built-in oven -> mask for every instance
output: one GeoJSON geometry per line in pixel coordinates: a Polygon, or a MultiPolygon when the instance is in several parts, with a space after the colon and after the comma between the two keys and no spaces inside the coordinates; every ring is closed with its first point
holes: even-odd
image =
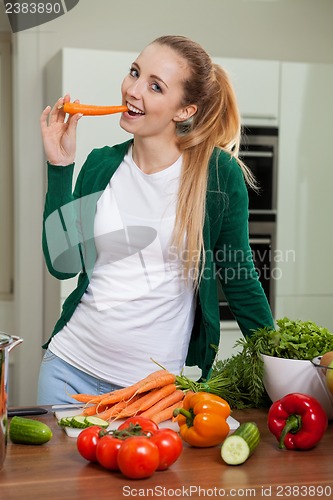
{"type": "Polygon", "coordinates": [[[259,191],[249,190],[249,202],[250,220],[271,220],[276,218],[277,200],[277,181],[278,159],[278,129],[275,127],[244,127],[243,136],[240,151],[240,157],[251,170],[258,184],[259,191]]]}
{"type": "MultiPolygon", "coordinates": [[[[275,222],[250,222],[249,225],[250,238],[249,239],[254,265],[261,283],[270,305],[273,315],[275,307],[275,285],[274,250],[276,247],[276,226],[275,222]]],[[[220,321],[234,321],[235,319],[229,307],[220,283],[218,282],[220,321]]]]}
{"type": "MultiPolygon", "coordinates": [[[[274,253],[276,249],[277,198],[278,152],[278,129],[274,127],[244,127],[243,139],[241,144],[240,157],[251,170],[255,177],[259,188],[258,192],[249,188],[249,240],[255,267],[273,313],[275,308],[274,253]]],[[[221,286],[218,282],[219,305],[221,321],[235,320],[230,310],[221,286]]]]}

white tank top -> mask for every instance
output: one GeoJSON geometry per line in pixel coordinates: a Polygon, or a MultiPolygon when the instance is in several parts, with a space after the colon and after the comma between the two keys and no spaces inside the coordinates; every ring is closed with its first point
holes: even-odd
{"type": "Polygon", "coordinates": [[[194,317],[194,297],[193,286],[187,283],[182,272],[182,266],[175,249],[170,245],[175,218],[176,203],[182,160],[181,156],[172,166],[153,174],[144,174],[133,161],[131,149],[117,170],[98,202],[95,219],[94,230],[97,258],[89,285],[69,322],[51,341],[50,350],[69,363],[94,376],[118,385],[127,386],[134,383],[158,368],[153,359],[175,374],[180,373],[185,363],[194,317]]]}

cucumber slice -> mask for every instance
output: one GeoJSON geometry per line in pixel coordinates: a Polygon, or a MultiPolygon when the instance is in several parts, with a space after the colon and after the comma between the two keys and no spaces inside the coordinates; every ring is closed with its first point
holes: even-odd
{"type": "Polygon", "coordinates": [[[103,428],[107,428],[109,426],[109,422],[97,417],[89,416],[90,417],[86,417],[85,420],[89,427],[94,425],[99,426],[103,428]]]}
{"type": "Polygon", "coordinates": [[[72,417],[65,417],[61,418],[58,422],[58,425],[63,427],[67,426],[71,426],[71,423],[72,417]]]}
{"type": "Polygon", "coordinates": [[[109,422],[99,418],[91,416],[87,417],[80,415],[76,415],[78,416],[66,417],[61,418],[58,422],[58,425],[64,427],[68,427],[82,429],[95,425],[99,426],[103,428],[107,428],[109,426],[109,422]]]}
{"type": "Polygon", "coordinates": [[[78,428],[82,429],[88,427],[89,424],[87,424],[86,419],[86,417],[81,415],[79,415],[73,417],[70,422],[70,426],[74,428],[78,428]]]}
{"type": "Polygon", "coordinates": [[[248,422],[240,425],[234,432],[234,433],[227,437],[223,443],[221,449],[221,457],[228,465],[238,465],[243,463],[250,457],[257,447],[260,441],[260,433],[257,425],[253,422],[248,422]]]}

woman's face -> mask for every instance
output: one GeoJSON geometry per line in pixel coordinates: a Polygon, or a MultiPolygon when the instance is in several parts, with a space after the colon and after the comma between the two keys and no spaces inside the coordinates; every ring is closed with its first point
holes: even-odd
{"type": "Polygon", "coordinates": [[[196,106],[181,106],[183,94],[183,81],[188,75],[187,63],[171,48],[156,43],[147,46],[133,63],[128,74],[124,79],[121,87],[123,103],[128,106],[129,111],[122,114],[120,121],[120,126],[129,133],[144,137],[149,137],[165,135],[169,137],[176,134],[175,122],[184,120],[196,111],[196,106]]]}

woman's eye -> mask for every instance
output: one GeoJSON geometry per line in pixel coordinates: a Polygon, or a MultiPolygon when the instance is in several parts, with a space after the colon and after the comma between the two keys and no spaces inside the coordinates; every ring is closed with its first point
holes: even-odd
{"type": "Polygon", "coordinates": [[[154,82],[151,86],[152,90],[154,90],[156,92],[161,92],[162,90],[159,84],[155,83],[154,82]]]}
{"type": "Polygon", "coordinates": [[[132,67],[133,68],[130,68],[129,74],[134,77],[137,78],[138,76],[138,70],[132,67]]]}

